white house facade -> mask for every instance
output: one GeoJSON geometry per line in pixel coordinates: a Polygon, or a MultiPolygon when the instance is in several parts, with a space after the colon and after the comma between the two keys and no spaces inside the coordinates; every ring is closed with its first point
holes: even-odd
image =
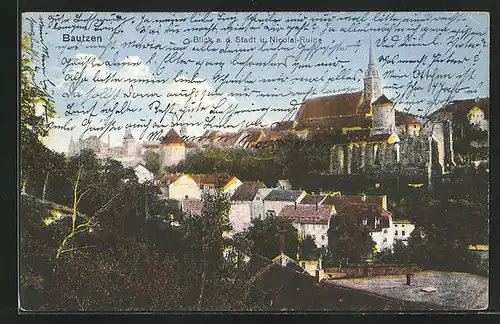
{"type": "Polygon", "coordinates": [[[153,181],[154,179],[154,174],[150,171],[143,165],[141,164],[137,164],[134,168],[135,174],[137,175],[139,184],[140,183],[143,183],[147,181],[153,181]]]}

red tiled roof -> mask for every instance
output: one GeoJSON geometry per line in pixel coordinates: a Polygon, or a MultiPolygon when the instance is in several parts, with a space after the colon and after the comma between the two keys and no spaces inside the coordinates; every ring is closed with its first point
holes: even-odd
{"type": "Polygon", "coordinates": [[[183,140],[177,132],[172,128],[173,129],[170,129],[161,142],[161,145],[178,144],[183,144],[184,142],[183,140]]]}
{"type": "Polygon", "coordinates": [[[376,205],[382,207],[383,200],[383,196],[367,196],[364,203],[361,196],[328,196],[322,203],[322,205],[334,206],[337,213],[340,213],[343,208],[350,205],[359,204],[365,203],[371,205],[376,205]]]}
{"type": "Polygon", "coordinates": [[[420,124],[420,123],[415,116],[409,113],[404,112],[396,110],[395,111],[395,120],[396,126],[405,125],[416,124],[420,124]]]}
{"type": "Polygon", "coordinates": [[[241,184],[235,191],[232,197],[231,196],[231,200],[236,201],[252,201],[254,198],[256,194],[259,189],[264,187],[264,184],[261,182],[250,181],[246,181],[241,184]]]}
{"type": "Polygon", "coordinates": [[[330,130],[331,128],[335,129],[350,128],[354,127],[369,128],[373,126],[372,117],[367,117],[363,114],[359,114],[357,115],[343,116],[329,119],[317,120],[304,120],[299,122],[294,129],[298,131],[306,129],[311,129],[330,130]]]}
{"type": "Polygon", "coordinates": [[[161,181],[160,181],[162,185],[167,185],[175,181],[181,177],[185,175],[181,173],[167,173],[162,177],[161,181]]]}
{"type": "Polygon", "coordinates": [[[203,206],[203,202],[200,200],[191,200],[187,199],[187,200],[182,201],[182,208],[184,212],[189,213],[201,215],[202,210],[203,206]]]}
{"type": "Polygon", "coordinates": [[[477,99],[472,99],[456,100],[449,103],[444,107],[438,110],[430,115],[439,115],[443,114],[450,113],[454,115],[456,114],[465,116],[473,107],[477,107],[484,111],[485,119],[489,119],[490,98],[479,98],[477,99]]]}
{"type": "Polygon", "coordinates": [[[161,146],[157,144],[153,144],[147,143],[146,144],[142,144],[142,147],[146,149],[156,149],[161,146]]]}
{"type": "Polygon", "coordinates": [[[194,175],[190,175],[200,187],[202,184],[209,185],[213,185],[217,187],[222,187],[226,185],[233,177],[226,174],[198,174],[194,175]]]}
{"type": "Polygon", "coordinates": [[[337,211],[337,215],[340,217],[344,216],[353,217],[353,216],[363,218],[367,218],[377,216],[387,219],[391,217],[391,213],[383,209],[380,205],[365,203],[356,203],[348,205],[342,208],[341,211],[337,211]]]}
{"type": "Polygon", "coordinates": [[[351,115],[358,114],[358,110],[363,100],[363,92],[354,92],[352,93],[348,93],[330,96],[319,97],[308,99],[302,104],[297,114],[296,118],[297,122],[306,119],[320,119],[344,116],[345,115],[351,115]]]}
{"type": "Polygon", "coordinates": [[[326,196],[327,195],[314,195],[308,194],[304,196],[299,203],[299,204],[303,204],[314,205],[317,203],[320,204],[322,201],[326,196]]]}
{"type": "Polygon", "coordinates": [[[241,132],[227,132],[229,133],[224,133],[219,135],[219,139],[217,140],[217,144],[222,146],[225,147],[232,147],[236,145],[242,134],[241,132]]]}
{"type": "Polygon", "coordinates": [[[386,96],[382,94],[381,96],[372,103],[372,106],[388,104],[392,104],[393,102],[386,97],[386,96]]]}
{"type": "Polygon", "coordinates": [[[279,131],[277,132],[283,131],[287,131],[292,129],[294,122],[293,120],[288,120],[290,121],[285,121],[277,122],[273,123],[271,127],[273,131],[279,131]]]}
{"type": "Polygon", "coordinates": [[[259,129],[250,129],[249,131],[248,129],[242,140],[248,142],[252,143],[257,141],[261,135],[262,135],[263,131],[259,129]]]}
{"type": "Polygon", "coordinates": [[[311,205],[300,205],[300,204],[295,207],[289,205],[284,207],[279,214],[278,217],[302,224],[328,224],[330,218],[333,210],[331,207],[311,205]]]}

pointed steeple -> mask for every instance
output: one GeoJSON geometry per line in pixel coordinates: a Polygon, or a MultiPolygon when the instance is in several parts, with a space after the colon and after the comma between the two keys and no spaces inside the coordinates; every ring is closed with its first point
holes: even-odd
{"type": "Polygon", "coordinates": [[[382,95],[381,85],[377,70],[375,66],[375,61],[372,46],[371,38],[370,36],[369,45],[369,60],[367,69],[365,73],[364,84],[364,95],[365,99],[372,103],[382,95]]]}
{"type": "Polygon", "coordinates": [[[124,140],[128,139],[132,139],[133,141],[134,137],[133,136],[130,128],[127,128],[125,132],[124,138],[123,138],[124,140]]]}
{"type": "Polygon", "coordinates": [[[370,35],[369,46],[369,58],[368,67],[365,74],[366,77],[378,77],[378,72],[375,66],[375,61],[373,52],[372,47],[371,37],[370,35]]]}
{"type": "Polygon", "coordinates": [[[374,61],[372,47],[371,37],[370,35],[369,41],[370,45],[369,50],[369,66],[373,66],[374,65],[374,61]]]}

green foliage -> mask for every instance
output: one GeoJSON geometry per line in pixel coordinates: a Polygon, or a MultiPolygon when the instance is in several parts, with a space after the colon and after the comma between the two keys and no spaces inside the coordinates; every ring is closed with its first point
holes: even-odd
{"type": "MultiPolygon", "coordinates": [[[[237,236],[232,240],[222,235],[230,229],[227,218],[229,204],[224,193],[204,194],[204,207],[201,215],[184,216],[176,201],[158,199],[158,188],[149,183],[139,184],[134,173],[111,160],[98,161],[91,152],[83,152],[68,161],[67,170],[73,170],[78,166],[82,168],[81,187],[89,190],[81,201],[81,211],[85,211],[89,216],[78,213],[77,225],[88,221],[91,215],[99,215],[88,226],[86,230],[70,237],[63,247],[60,258],[56,258],[56,252],[71,228],[71,209],[48,202],[44,203],[30,195],[23,195],[21,210],[21,277],[21,303],[25,309],[56,310],[115,310],[119,311],[134,310],[249,310],[254,307],[246,268],[241,251],[249,251],[248,242],[237,236]],[[105,211],[98,214],[100,203],[109,201],[110,195],[116,196],[105,211]],[[62,212],[62,216],[54,217],[53,210],[62,212]],[[53,220],[44,224],[43,220],[49,217],[53,220]],[[174,221],[181,226],[172,226],[174,221]],[[99,186],[92,185],[97,181],[99,186]]],[[[68,182],[73,181],[68,171],[68,182]]]]}
{"type": "Polygon", "coordinates": [[[363,262],[373,257],[375,250],[375,243],[372,238],[368,229],[359,225],[354,219],[347,217],[347,220],[340,222],[340,224],[331,224],[328,234],[329,242],[329,252],[328,259],[345,264],[363,262]]]}
{"type": "Polygon", "coordinates": [[[284,253],[291,258],[296,259],[299,244],[297,231],[289,221],[286,221],[274,216],[268,216],[264,220],[258,219],[253,219],[251,225],[246,232],[246,237],[253,242],[252,252],[263,256],[272,259],[280,254],[280,241],[279,236],[281,232],[284,237],[284,253]]]}
{"type": "Polygon", "coordinates": [[[21,43],[21,100],[20,104],[21,130],[21,134],[28,136],[32,134],[38,137],[44,137],[48,135],[49,128],[48,123],[48,118],[54,117],[55,111],[52,99],[35,80],[35,72],[31,66],[32,60],[32,56],[35,55],[30,47],[30,37],[23,35],[21,43]],[[44,110],[44,114],[37,114],[37,105],[41,105],[44,110]]]}
{"type": "Polygon", "coordinates": [[[314,260],[320,257],[321,251],[317,248],[316,243],[314,238],[309,235],[308,235],[300,242],[299,249],[299,258],[302,260],[314,260]]]}
{"type": "Polygon", "coordinates": [[[395,217],[407,219],[416,224],[416,228],[410,236],[407,247],[398,242],[394,246],[394,252],[391,257],[395,263],[414,263],[426,268],[438,270],[467,271],[472,271],[474,261],[467,250],[469,244],[488,244],[489,212],[488,204],[489,190],[489,174],[483,169],[458,168],[441,183],[436,183],[433,189],[421,191],[405,197],[397,196],[392,199],[391,211],[395,217]]]}
{"type": "Polygon", "coordinates": [[[151,151],[147,151],[145,154],[145,160],[146,164],[145,167],[156,176],[160,175],[161,171],[161,165],[160,156],[157,152],[151,151]]]}
{"type": "Polygon", "coordinates": [[[329,162],[329,146],[325,143],[317,143],[311,140],[305,140],[293,135],[289,135],[277,140],[272,147],[263,147],[251,149],[235,148],[210,148],[196,151],[190,154],[189,158],[177,164],[176,171],[190,173],[211,173],[218,172],[231,174],[244,181],[256,180],[268,183],[276,183],[278,179],[294,177],[298,174],[317,173],[327,173],[329,162]]]}

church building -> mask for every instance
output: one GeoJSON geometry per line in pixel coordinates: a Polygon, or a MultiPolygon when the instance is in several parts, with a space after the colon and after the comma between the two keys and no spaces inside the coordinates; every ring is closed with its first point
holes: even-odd
{"type": "Polygon", "coordinates": [[[372,49],[370,44],[368,67],[364,77],[364,87],[363,91],[306,99],[297,112],[293,129],[297,133],[305,132],[308,138],[320,138],[332,143],[330,159],[330,173],[335,175],[354,174],[361,172],[391,172],[396,168],[404,168],[405,172],[429,175],[437,173],[441,174],[454,164],[453,155],[452,129],[447,121],[427,121],[423,124],[418,121],[418,117],[395,109],[394,103],[383,94],[380,78],[376,66],[372,49]]]}

